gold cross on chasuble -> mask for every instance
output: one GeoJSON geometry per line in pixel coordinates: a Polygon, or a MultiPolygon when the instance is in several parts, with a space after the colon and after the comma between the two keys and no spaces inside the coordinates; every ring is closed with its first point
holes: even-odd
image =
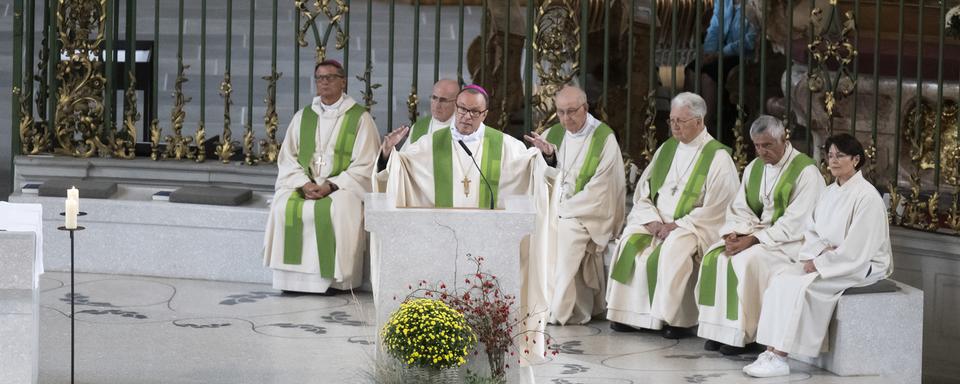
{"type": "Polygon", "coordinates": [[[469,197],[469,188],[471,181],[468,177],[464,176],[463,180],[461,182],[463,185],[463,189],[465,197],[469,197]]]}

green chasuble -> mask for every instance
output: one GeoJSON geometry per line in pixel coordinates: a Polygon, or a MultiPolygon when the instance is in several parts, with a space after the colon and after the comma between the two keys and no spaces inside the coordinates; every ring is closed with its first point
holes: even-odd
{"type": "MultiPolygon", "coordinates": [[[[789,204],[789,199],[798,178],[803,169],[816,163],[812,159],[803,153],[799,153],[787,166],[774,188],[774,210],[771,220],[771,226],[784,214],[786,208],[789,204]]],[[[699,297],[699,305],[714,306],[716,299],[716,278],[718,271],[718,258],[725,248],[721,246],[711,250],[704,256],[701,266],[702,271],[700,280],[699,297]]],[[[764,164],[760,158],[753,161],[749,178],[745,186],[745,196],[746,202],[758,219],[762,219],[763,205],[760,199],[760,190],[764,164]]],[[[726,302],[726,317],[730,320],[737,320],[739,305],[737,292],[738,280],[732,264],[728,263],[727,273],[726,302]]]]}
{"type": "MultiPolygon", "coordinates": [[[[694,166],[693,170],[684,187],[674,213],[674,220],[680,219],[688,214],[694,209],[694,205],[700,194],[707,177],[710,166],[718,150],[731,150],[718,141],[712,140],[705,145],[694,166]]],[[[653,234],[638,234],[629,235],[618,258],[613,267],[611,278],[625,285],[632,278],[636,256],[650,245],[653,241],[653,234]]],[[[660,188],[662,187],[673,161],[679,141],[674,138],[670,138],[664,144],[653,164],[649,181],[651,200],[656,203],[660,188]]],[[[653,300],[657,279],[657,272],[661,243],[653,251],[647,261],[646,267],[649,301],[653,300]]]]}
{"type": "MultiPolygon", "coordinates": [[[[446,208],[453,207],[453,159],[454,153],[451,129],[441,129],[434,132],[432,139],[435,202],[435,207],[442,207],[446,208]]],[[[479,165],[492,191],[487,188],[486,184],[479,186],[478,208],[489,209],[491,201],[496,202],[498,196],[503,146],[503,133],[493,128],[484,126],[485,130],[482,141],[482,158],[479,165]]]]}
{"type": "Polygon", "coordinates": [[[429,129],[431,118],[430,116],[425,116],[417,120],[412,127],[410,133],[410,144],[412,144],[419,140],[422,137],[429,133],[429,129]]]}
{"type": "MultiPolygon", "coordinates": [[[[601,123],[592,134],[591,140],[587,154],[576,180],[576,184],[574,193],[579,193],[596,173],[607,137],[613,133],[612,129],[604,123],[601,123]]],[[[561,146],[566,131],[559,123],[550,128],[547,134],[547,141],[554,145],[559,149],[561,146]]]]}
{"type": "MultiPolygon", "coordinates": [[[[315,230],[321,276],[325,278],[332,278],[334,274],[336,250],[336,241],[331,214],[332,199],[328,196],[315,201],[314,210],[315,230]]],[[[302,257],[303,225],[303,206],[306,201],[301,191],[297,191],[288,198],[285,208],[284,241],[284,264],[301,265],[302,257]]],[[[360,118],[366,109],[357,103],[347,111],[342,119],[341,128],[334,146],[333,167],[328,177],[335,177],[348,168],[351,162],[353,148],[357,135],[360,118]]],[[[300,148],[298,152],[297,161],[312,180],[311,164],[316,148],[316,136],[318,116],[309,106],[302,110],[299,140],[300,148]]]]}

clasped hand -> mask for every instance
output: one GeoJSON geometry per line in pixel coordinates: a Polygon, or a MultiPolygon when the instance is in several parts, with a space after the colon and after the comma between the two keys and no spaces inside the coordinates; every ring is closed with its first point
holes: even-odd
{"type": "Polygon", "coordinates": [[[651,222],[644,225],[648,232],[653,235],[658,239],[662,241],[666,239],[669,234],[678,227],[676,223],[669,223],[651,222]]]}
{"type": "Polygon", "coordinates": [[[754,245],[759,243],[759,241],[754,235],[746,235],[734,233],[731,233],[724,236],[724,252],[728,257],[733,256],[754,245]]]}
{"type": "Polygon", "coordinates": [[[313,182],[308,182],[301,188],[304,198],[312,200],[316,200],[321,199],[328,196],[332,192],[332,188],[329,183],[325,182],[319,185],[313,182]]]}

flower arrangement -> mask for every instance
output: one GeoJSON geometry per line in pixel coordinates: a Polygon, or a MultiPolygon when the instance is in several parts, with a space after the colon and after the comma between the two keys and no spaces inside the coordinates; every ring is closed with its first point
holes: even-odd
{"type": "Polygon", "coordinates": [[[960,4],[951,8],[947,13],[945,17],[945,34],[952,37],[956,38],[960,38],[960,4]]]}
{"type": "MultiPolygon", "coordinates": [[[[436,298],[444,302],[452,308],[462,314],[483,346],[494,382],[502,382],[509,366],[506,361],[507,355],[515,355],[519,351],[510,351],[515,339],[522,337],[527,341],[531,332],[523,327],[530,317],[529,313],[518,316],[514,308],[517,298],[512,295],[503,293],[496,276],[482,270],[483,258],[466,255],[477,266],[474,272],[465,276],[462,281],[466,288],[462,289],[455,287],[450,288],[441,281],[435,286],[424,280],[419,281],[416,290],[412,285],[408,287],[412,292],[407,297],[407,301],[412,297],[436,298]]],[[[546,337],[546,346],[550,344],[549,337],[546,337]]],[[[524,349],[523,354],[530,354],[529,350],[524,349]]],[[[556,355],[559,351],[553,350],[552,354],[556,355]]]]}
{"type": "Polygon", "coordinates": [[[435,369],[439,370],[464,365],[466,356],[476,347],[477,339],[463,314],[452,308],[441,300],[421,298],[412,298],[403,302],[398,310],[394,312],[382,330],[382,339],[388,353],[408,366],[435,369]]]}

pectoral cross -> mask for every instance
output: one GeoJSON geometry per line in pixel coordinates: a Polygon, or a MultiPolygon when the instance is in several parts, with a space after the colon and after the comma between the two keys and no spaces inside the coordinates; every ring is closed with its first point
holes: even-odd
{"type": "Polygon", "coordinates": [[[671,195],[676,195],[678,188],[678,186],[676,185],[671,188],[671,195]]]}
{"type": "Polygon", "coordinates": [[[469,197],[469,188],[471,181],[468,177],[464,176],[464,179],[460,182],[463,184],[463,188],[465,197],[469,197]]]}

